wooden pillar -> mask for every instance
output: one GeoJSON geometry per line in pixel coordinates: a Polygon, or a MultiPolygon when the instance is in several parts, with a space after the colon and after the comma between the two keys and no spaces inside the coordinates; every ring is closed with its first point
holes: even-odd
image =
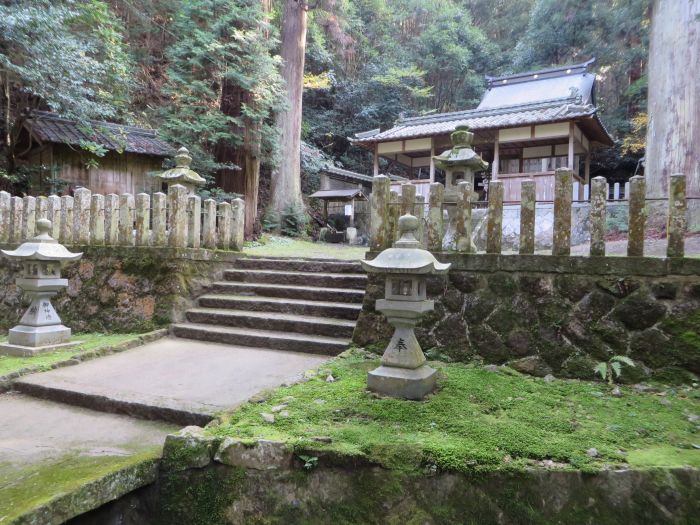
{"type": "Polygon", "coordinates": [[[431,137],[430,163],[429,172],[429,178],[431,183],[435,182],[435,169],[436,171],[434,157],[436,153],[435,150],[435,142],[434,137],[431,137]]]}
{"type": "Polygon", "coordinates": [[[491,180],[494,181],[498,179],[499,167],[499,144],[498,129],[496,132],[496,137],[494,143],[494,156],[492,164],[492,175],[491,180]]]}
{"type": "Polygon", "coordinates": [[[373,164],[373,174],[375,177],[379,175],[379,164],[378,147],[378,143],[374,143],[373,164]]]}
{"type": "Polygon", "coordinates": [[[575,171],[574,168],[574,123],[570,122],[569,128],[568,145],[568,155],[567,166],[569,170],[575,171]]]}

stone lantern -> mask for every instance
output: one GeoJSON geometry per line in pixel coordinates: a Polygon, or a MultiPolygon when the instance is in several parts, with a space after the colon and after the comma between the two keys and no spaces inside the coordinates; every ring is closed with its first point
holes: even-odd
{"type": "Polygon", "coordinates": [[[486,170],[489,165],[471,148],[474,136],[466,126],[457,126],[456,130],[451,134],[452,148],[434,157],[436,167],[446,171],[444,199],[445,202],[456,202],[458,198],[457,185],[455,177],[461,174],[463,181],[471,183],[474,191],[474,173],[486,170]]]}
{"type": "Polygon", "coordinates": [[[169,189],[171,185],[179,184],[185,187],[189,194],[194,194],[197,187],[203,186],[207,181],[197,173],[190,169],[192,158],[186,148],[181,147],[175,156],[176,166],[158,175],[160,179],[167,183],[169,189]]]}
{"type": "Polygon", "coordinates": [[[16,284],[31,300],[30,306],[21,319],[20,324],[9,330],[9,343],[0,344],[0,354],[28,356],[62,347],[72,346],[79,343],[70,341],[71,329],[63,325],[49,299],[68,286],[68,280],[60,277],[61,266],[67,262],[82,258],[82,253],[72,253],[48,235],[51,228],[51,221],[43,219],[37,222],[38,235],[13,251],[2,250],[3,256],[23,262],[23,275],[16,279],[16,284]]]}
{"type": "Polygon", "coordinates": [[[421,399],[436,387],[436,371],[425,364],[426,359],[414,333],[414,328],[421,316],[434,309],[434,302],[426,298],[426,280],[429,275],[446,273],[451,265],[441,263],[429,252],[421,248],[415,234],[419,227],[419,220],[411,215],[404,215],[399,220],[400,239],[394,243],[394,247],[382,251],[374,260],[361,262],[366,272],[386,274],[385,298],[376,301],[376,309],[385,314],[390,324],[395,327],[395,332],[382,357],[381,366],[368,373],[368,389],[384,395],[407,399],[421,399]]]}

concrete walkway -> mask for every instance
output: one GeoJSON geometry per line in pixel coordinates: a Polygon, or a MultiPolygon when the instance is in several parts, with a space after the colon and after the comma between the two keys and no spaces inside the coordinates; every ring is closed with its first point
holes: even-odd
{"type": "Polygon", "coordinates": [[[235,407],[260,391],[298,380],[306,370],[314,368],[329,358],[325,356],[233,346],[182,339],[166,338],[122,353],[87,362],[80,365],[27,376],[15,382],[16,390],[36,396],[104,411],[127,414],[142,418],[168,421],[182,425],[192,424],[205,425],[218,412],[235,407]]]}
{"type": "Polygon", "coordinates": [[[58,524],[102,505],[154,481],[165,435],[187,424],[206,424],[219,412],[234,408],[260,391],[296,381],[307,371],[328,360],[327,356],[226,345],[181,339],[166,338],[127,351],[69,367],[23,377],[12,385],[17,392],[0,396],[0,525],[16,523],[58,524]]]}

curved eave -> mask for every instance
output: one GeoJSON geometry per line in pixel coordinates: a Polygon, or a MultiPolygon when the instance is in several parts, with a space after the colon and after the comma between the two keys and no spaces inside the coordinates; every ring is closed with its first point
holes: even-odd
{"type": "Polygon", "coordinates": [[[370,261],[361,261],[364,270],[370,273],[411,274],[416,275],[435,274],[439,274],[447,272],[452,264],[449,263],[441,263],[434,258],[430,253],[422,250],[414,250],[420,253],[414,258],[410,258],[408,252],[413,250],[402,248],[390,248],[382,252],[374,259],[370,261]],[[408,264],[405,262],[408,258],[408,264]]]}
{"type": "Polygon", "coordinates": [[[35,243],[25,243],[15,250],[0,250],[4,256],[11,258],[23,260],[32,259],[46,261],[72,261],[80,259],[83,254],[70,252],[64,246],[57,244],[35,243]]]}

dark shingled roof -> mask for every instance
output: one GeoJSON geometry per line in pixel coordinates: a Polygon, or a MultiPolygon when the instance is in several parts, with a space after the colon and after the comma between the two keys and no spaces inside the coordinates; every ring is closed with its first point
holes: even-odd
{"type": "Polygon", "coordinates": [[[582,122],[590,139],[610,146],[613,141],[598,116],[594,101],[594,75],[586,71],[590,61],[586,63],[502,77],[488,77],[489,88],[476,109],[401,119],[393,128],[380,132],[376,130],[356,135],[351,141],[356,144],[365,144],[449,134],[459,126],[466,126],[473,131],[506,128],[574,120],[582,122]]]}
{"type": "MultiPolygon", "coordinates": [[[[362,174],[348,170],[343,169],[329,164],[327,164],[321,171],[338,177],[350,181],[367,182],[372,183],[374,178],[371,176],[362,174]]],[[[393,181],[407,181],[407,178],[396,175],[386,175],[393,181]]]]}
{"type": "Polygon", "coordinates": [[[43,143],[56,143],[74,146],[80,146],[82,142],[92,141],[103,146],[108,150],[162,157],[173,156],[176,150],[158,137],[156,130],[142,128],[98,121],[89,121],[92,130],[84,129],[78,122],[58,116],[49,112],[35,111],[26,121],[24,126],[34,138],[43,143]]]}

